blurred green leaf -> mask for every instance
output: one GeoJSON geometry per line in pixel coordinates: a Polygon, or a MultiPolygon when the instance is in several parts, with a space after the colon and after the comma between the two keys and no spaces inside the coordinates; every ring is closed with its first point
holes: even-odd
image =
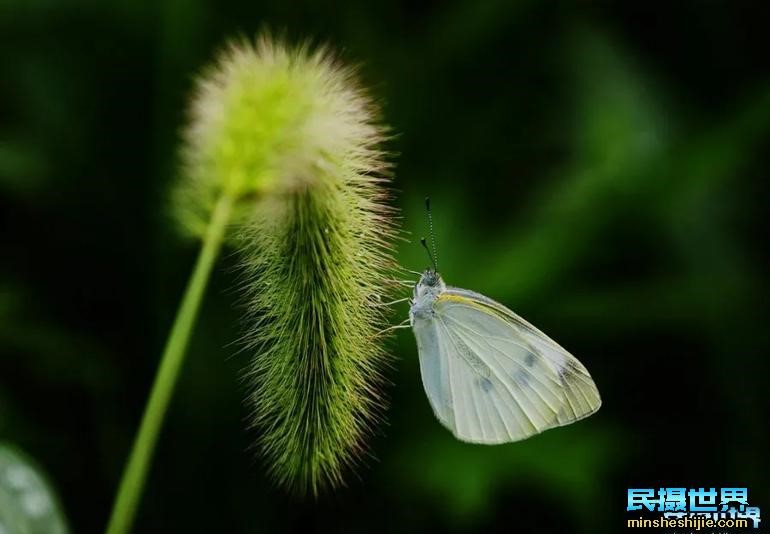
{"type": "Polygon", "coordinates": [[[69,529],[54,491],[40,470],[29,457],[14,447],[6,443],[0,443],[0,534],[66,534],[69,529]]]}

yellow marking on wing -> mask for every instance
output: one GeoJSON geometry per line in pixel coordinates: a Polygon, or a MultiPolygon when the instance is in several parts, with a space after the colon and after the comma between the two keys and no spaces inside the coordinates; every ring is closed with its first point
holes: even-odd
{"type": "Polygon", "coordinates": [[[492,314],[504,322],[509,323],[512,321],[505,312],[505,308],[499,309],[496,307],[491,306],[487,303],[463,296],[454,294],[443,293],[437,298],[437,302],[453,302],[469,306],[481,311],[492,314]]]}
{"type": "Polygon", "coordinates": [[[448,294],[445,293],[440,295],[437,299],[437,301],[450,301],[473,306],[480,309],[485,309],[484,305],[472,299],[458,295],[448,294]]]}

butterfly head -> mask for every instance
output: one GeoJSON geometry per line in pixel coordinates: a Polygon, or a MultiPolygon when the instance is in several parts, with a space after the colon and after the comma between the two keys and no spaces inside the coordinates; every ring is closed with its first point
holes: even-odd
{"type": "Polygon", "coordinates": [[[433,266],[428,268],[422,273],[419,281],[415,286],[410,309],[410,317],[413,323],[415,317],[425,316],[431,314],[433,304],[441,293],[445,292],[446,286],[438,271],[436,256],[435,238],[433,232],[432,218],[430,208],[430,201],[428,197],[425,200],[429,223],[432,247],[432,251],[428,245],[424,236],[420,241],[428,256],[433,266]]]}
{"type": "Polygon", "coordinates": [[[419,283],[428,287],[433,287],[438,285],[442,282],[441,277],[433,268],[427,268],[422,274],[419,283]]]}
{"type": "Polygon", "coordinates": [[[433,269],[429,268],[424,271],[414,289],[414,300],[417,301],[428,299],[433,300],[447,288],[440,274],[433,269]]]}

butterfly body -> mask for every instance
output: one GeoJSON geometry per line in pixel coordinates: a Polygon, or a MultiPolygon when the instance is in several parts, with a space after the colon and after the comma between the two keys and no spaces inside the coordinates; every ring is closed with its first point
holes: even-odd
{"type": "Polygon", "coordinates": [[[419,282],[415,285],[413,297],[410,308],[410,324],[415,328],[415,322],[421,326],[420,323],[430,318],[434,314],[433,305],[440,296],[447,289],[446,285],[438,274],[431,270],[427,270],[422,275],[419,282]]]}
{"type": "Polygon", "coordinates": [[[475,292],[447,286],[435,270],[427,269],[415,286],[410,308],[410,322],[417,342],[423,384],[436,418],[460,440],[475,443],[496,444],[521,440],[551,428],[565,425],[594,413],[601,405],[599,394],[589,373],[581,363],[552,340],[503,305],[475,292]]]}

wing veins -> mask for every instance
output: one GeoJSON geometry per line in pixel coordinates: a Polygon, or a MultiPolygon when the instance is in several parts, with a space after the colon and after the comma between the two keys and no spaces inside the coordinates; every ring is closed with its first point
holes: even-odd
{"type": "MultiPolygon", "coordinates": [[[[503,385],[505,389],[517,405],[535,431],[537,432],[541,431],[526,411],[522,407],[515,392],[511,388],[506,381],[501,378],[501,372],[494,368],[478,356],[478,351],[473,349],[468,342],[466,337],[463,341],[469,349],[474,351],[477,356],[489,369],[496,379],[503,385]]],[[[527,400],[535,411],[546,421],[550,424],[553,422],[547,415],[540,412],[536,409],[537,401],[522,388],[521,393],[527,400]]],[[[554,408],[536,389],[534,391],[536,395],[549,410],[551,413],[551,417],[555,419],[558,415],[559,409],[554,408]]],[[[489,345],[492,349],[497,351],[515,363],[521,368],[527,370],[524,366],[507,356],[506,354],[496,347],[489,345]]],[[[541,381],[533,374],[527,371],[530,376],[531,376],[545,388],[551,391],[546,384],[541,381]]],[[[452,338],[448,328],[444,322],[444,326],[447,330],[447,335],[452,338]]],[[[554,383],[561,388],[561,383],[554,380],[554,383]]],[[[470,330],[475,334],[483,338],[480,334],[471,329],[470,330]]],[[[455,324],[460,324],[456,320],[455,324]]]]}
{"type": "MultiPolygon", "coordinates": [[[[458,326],[480,337],[486,342],[487,338],[511,343],[525,350],[535,353],[556,368],[554,371],[559,378],[558,382],[552,379],[564,393],[562,397],[563,402],[568,404],[575,417],[584,411],[579,403],[573,402],[572,397],[576,400],[581,397],[590,411],[581,418],[594,413],[597,409],[590,410],[595,403],[578,384],[572,384],[560,374],[560,370],[566,367],[572,372],[572,376],[586,387],[595,390],[595,385],[591,376],[578,360],[538,331],[528,332],[532,335],[538,335],[538,341],[547,342],[548,348],[552,349],[564,358],[564,363],[558,361],[546,351],[542,351],[534,346],[528,347],[521,344],[512,339],[489,335],[480,336],[481,334],[453,317],[445,315],[458,326]]],[[[537,389],[536,392],[541,399],[556,415],[558,420],[559,413],[563,413],[564,404],[556,411],[544,398],[537,389]]],[[[519,362],[510,358],[501,350],[487,342],[487,346],[501,354],[521,368],[526,369],[519,362]]],[[[530,373],[533,378],[547,389],[547,385],[536,376],[530,373]]],[[[456,304],[468,308],[473,308],[462,304],[456,304]]]]}
{"type": "MultiPolygon", "coordinates": [[[[478,423],[480,432],[482,436],[482,439],[487,440],[486,436],[483,423],[482,423],[479,411],[475,401],[475,396],[473,395],[472,388],[466,388],[471,390],[469,393],[471,394],[471,401],[473,405],[473,410],[476,416],[478,423]]],[[[440,318],[442,325],[446,329],[447,336],[450,340],[457,354],[460,355],[460,359],[465,360],[462,356],[462,354],[457,345],[451,333],[442,319],[440,318]]],[[[472,372],[477,373],[473,367],[470,363],[466,361],[472,372]]]]}
{"type": "MultiPolygon", "coordinates": [[[[499,405],[483,395],[481,397],[483,398],[485,403],[489,408],[490,404],[496,413],[499,420],[508,438],[508,439],[512,439],[512,435],[510,430],[507,425],[506,420],[502,415],[499,405]]],[[[498,439],[496,435],[494,439],[498,439]]],[[[491,412],[493,410],[487,410],[491,412]]],[[[474,396],[475,399],[475,393],[474,396]]]]}
{"type": "MultiPolygon", "coordinates": [[[[548,385],[541,380],[525,366],[508,355],[500,349],[487,342],[487,346],[488,346],[499,353],[506,358],[507,361],[510,361],[526,372],[546,389],[550,389],[548,385]]],[[[450,319],[458,326],[471,332],[486,342],[486,337],[504,340],[506,338],[499,338],[495,336],[490,336],[482,335],[471,328],[461,323],[452,317],[447,317],[450,319]]],[[[533,347],[534,350],[530,350],[529,348],[519,344],[512,340],[510,340],[512,343],[529,352],[535,353],[542,358],[545,359],[543,355],[533,347]]],[[[563,387],[563,380],[557,380],[551,377],[551,380],[556,386],[563,387]]],[[[548,406],[548,403],[538,394],[548,406]]],[[[553,409],[549,404],[549,408],[553,409]]]]}
{"type": "MultiPolygon", "coordinates": [[[[508,342],[526,351],[538,355],[546,361],[553,363],[552,359],[543,354],[538,348],[532,345],[525,345],[516,341],[514,339],[491,335],[483,335],[472,328],[462,323],[453,317],[447,315],[446,317],[462,328],[484,339],[492,339],[500,341],[508,342]]],[[[551,380],[557,385],[561,385],[561,382],[552,378],[551,380]]],[[[510,359],[521,366],[522,365],[503,353],[507,359],[510,359]]]]}
{"type": "MultiPolygon", "coordinates": [[[[533,373],[529,372],[525,366],[514,360],[510,360],[528,373],[528,375],[545,388],[550,391],[553,391],[533,373]]],[[[557,415],[560,409],[554,408],[543,396],[537,389],[531,388],[542,402],[555,415],[557,415]]],[[[536,405],[531,396],[526,393],[526,388],[520,388],[522,393],[532,404],[534,406],[536,405]]],[[[487,345],[504,356],[508,357],[502,350],[490,344],[487,345]]],[[[506,381],[501,379],[499,375],[495,374],[497,379],[505,385],[506,381]]],[[[563,388],[563,383],[554,381],[559,388],[559,389],[563,388]]],[[[511,392],[515,401],[516,399],[516,395],[511,392]]],[[[510,390],[506,384],[506,388],[510,390]]],[[[489,366],[491,371],[491,366],[489,366]]]]}
{"type": "Polygon", "coordinates": [[[452,359],[450,356],[446,347],[442,347],[439,349],[446,351],[447,355],[446,359],[447,363],[447,368],[449,387],[449,391],[452,419],[452,425],[454,428],[453,433],[459,433],[459,427],[455,400],[454,385],[452,369],[452,359]]]}
{"type": "MultiPolygon", "coordinates": [[[[501,379],[499,375],[495,372],[495,377],[504,387],[508,393],[517,405],[520,405],[515,394],[506,383],[505,381],[501,379]]],[[[529,415],[524,409],[519,409],[524,416],[529,424],[535,432],[538,432],[538,428],[537,426],[529,415]]],[[[452,335],[449,330],[446,324],[443,320],[443,318],[439,318],[443,327],[445,328],[447,336],[451,339],[452,335]]],[[[470,367],[473,371],[473,366],[465,362],[470,367]]],[[[487,365],[491,372],[494,372],[491,368],[487,365]]],[[[527,396],[528,400],[531,402],[533,401],[527,396]]]]}

